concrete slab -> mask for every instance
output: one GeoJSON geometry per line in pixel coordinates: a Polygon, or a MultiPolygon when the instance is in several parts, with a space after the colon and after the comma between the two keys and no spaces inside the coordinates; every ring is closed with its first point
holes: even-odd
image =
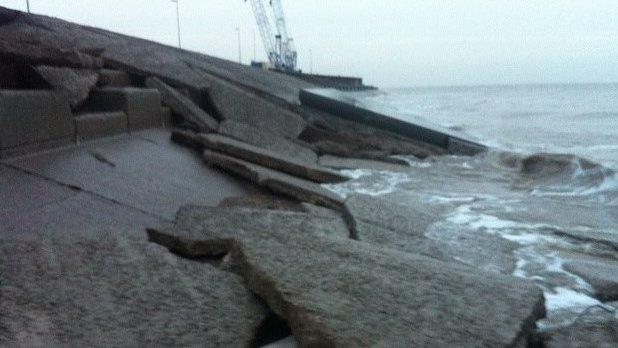
{"type": "Polygon", "coordinates": [[[271,309],[287,323],[301,346],[351,346],[500,347],[525,346],[534,329],[534,322],[544,314],[543,292],[531,282],[509,276],[483,273],[469,268],[416,255],[401,253],[371,246],[365,243],[307,233],[294,224],[270,224],[264,227],[257,218],[247,226],[243,221],[237,225],[234,218],[197,210],[185,215],[181,222],[168,229],[150,229],[148,234],[158,242],[177,251],[186,252],[199,250],[203,254],[219,254],[231,251],[233,262],[251,290],[263,298],[271,309]]]}
{"type": "Polygon", "coordinates": [[[79,108],[89,96],[91,89],[95,87],[99,78],[99,74],[97,71],[88,69],[80,69],[46,66],[44,65],[36,67],[37,72],[56,90],[66,93],[69,99],[72,108],[75,109],[79,108]]]}
{"type": "Polygon", "coordinates": [[[454,230],[439,228],[434,228],[434,223],[440,220],[443,212],[433,206],[428,206],[421,204],[399,204],[376,197],[359,194],[354,194],[347,199],[344,206],[344,216],[354,238],[372,244],[409,253],[419,254],[437,259],[442,261],[462,263],[486,271],[507,274],[511,274],[515,268],[516,262],[514,251],[519,247],[517,243],[507,240],[495,235],[485,234],[480,234],[476,231],[468,231],[460,229],[454,230]]]}
{"type": "Polygon", "coordinates": [[[249,91],[240,88],[220,79],[203,75],[210,85],[207,89],[208,95],[212,104],[216,109],[221,120],[226,120],[250,124],[256,127],[270,131],[289,138],[296,138],[303,131],[306,126],[305,120],[299,115],[289,110],[282,106],[274,104],[259,96],[249,91]]]}
{"type": "Polygon", "coordinates": [[[328,190],[313,182],[305,180],[249,162],[219,153],[208,150],[204,150],[203,155],[206,162],[210,164],[224,169],[234,174],[265,187],[274,192],[306,202],[324,206],[330,208],[339,209],[343,204],[344,198],[328,190]]]}
{"type": "Polygon", "coordinates": [[[52,141],[61,141],[65,139],[75,139],[75,125],[67,97],[52,91],[21,91],[1,90],[0,95],[0,152],[7,152],[23,146],[36,145],[52,141]]]}
{"type": "Polygon", "coordinates": [[[163,248],[147,241],[145,227],[165,222],[161,219],[124,205],[35,176],[2,166],[0,172],[2,182],[8,179],[11,184],[10,188],[0,187],[0,264],[2,268],[0,283],[0,346],[136,346],[153,345],[186,346],[249,346],[259,325],[267,316],[266,310],[245,287],[240,277],[215,269],[209,265],[178,258],[163,248]]]}
{"type": "Polygon", "coordinates": [[[92,113],[79,115],[75,118],[76,126],[77,140],[82,141],[95,139],[124,133],[128,132],[128,120],[127,115],[123,112],[104,112],[102,113],[92,113]]]}
{"type": "Polygon", "coordinates": [[[308,165],[291,157],[286,156],[269,150],[260,148],[234,139],[217,134],[203,134],[198,137],[205,148],[227,154],[237,158],[290,174],[305,179],[320,183],[337,183],[349,180],[349,178],[336,172],[313,165],[308,165]]]}
{"type": "Polygon", "coordinates": [[[8,160],[10,165],[49,179],[82,189],[162,217],[172,218],[179,206],[185,204],[197,204],[215,206],[226,197],[239,196],[259,191],[256,187],[205,166],[200,158],[191,150],[172,143],[169,138],[169,131],[154,129],[127,135],[83,144],[77,147],[8,160]]]}
{"type": "Polygon", "coordinates": [[[338,169],[365,169],[377,171],[381,171],[402,172],[409,171],[409,165],[396,164],[387,162],[366,159],[337,157],[328,155],[319,156],[318,164],[323,167],[338,169]]]}
{"type": "Polygon", "coordinates": [[[92,91],[88,109],[95,111],[123,111],[127,115],[129,131],[134,131],[162,126],[161,107],[161,97],[158,90],[152,89],[130,88],[109,88],[97,89],[92,91]]]}
{"type": "Polygon", "coordinates": [[[232,121],[225,121],[220,124],[218,133],[264,149],[272,151],[286,157],[295,159],[296,161],[311,165],[316,165],[318,159],[317,154],[310,149],[295,142],[285,138],[279,134],[268,130],[258,128],[251,125],[251,123],[244,123],[232,121]]]}
{"type": "Polygon", "coordinates": [[[209,131],[210,132],[217,131],[219,125],[217,120],[203,110],[196,104],[193,101],[159,79],[154,77],[146,80],[146,85],[151,88],[156,89],[160,92],[163,102],[171,108],[176,113],[180,115],[192,124],[196,125],[199,130],[203,132],[209,131]]]}

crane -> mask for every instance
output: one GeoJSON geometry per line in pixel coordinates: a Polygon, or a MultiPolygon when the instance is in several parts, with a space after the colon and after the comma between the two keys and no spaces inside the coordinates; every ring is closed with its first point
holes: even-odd
{"type": "Polygon", "coordinates": [[[251,4],[252,8],[269,61],[278,70],[295,72],[297,68],[297,53],[294,47],[293,39],[289,35],[282,5],[280,0],[268,0],[272,10],[272,15],[275,25],[277,34],[273,36],[273,30],[263,0],[249,0],[251,4]]]}

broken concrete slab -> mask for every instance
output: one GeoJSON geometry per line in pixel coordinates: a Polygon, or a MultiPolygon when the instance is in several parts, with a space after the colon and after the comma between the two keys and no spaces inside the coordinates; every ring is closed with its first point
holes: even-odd
{"type": "Polygon", "coordinates": [[[190,346],[202,345],[236,347],[250,345],[261,322],[266,319],[268,312],[245,287],[241,278],[208,265],[179,258],[163,248],[147,242],[137,226],[153,219],[129,208],[116,205],[82,193],[72,198],[46,205],[32,211],[17,213],[24,217],[0,236],[0,263],[3,267],[0,285],[0,346],[143,346],[147,345],[190,346]],[[55,217],[49,220],[48,213],[55,217]]]}
{"type": "Polygon", "coordinates": [[[98,87],[131,87],[132,83],[130,75],[123,71],[118,70],[106,69],[101,69],[99,72],[99,76],[98,87]]]}
{"type": "Polygon", "coordinates": [[[300,162],[313,165],[317,165],[318,158],[317,154],[310,149],[288,139],[274,132],[254,127],[249,123],[244,123],[232,121],[225,121],[220,124],[218,132],[223,135],[228,136],[252,145],[280,154],[289,158],[293,158],[300,162]]]}
{"type": "Polygon", "coordinates": [[[349,178],[336,172],[323,168],[312,165],[308,165],[291,157],[252,145],[224,136],[217,134],[203,134],[198,136],[205,148],[227,154],[240,159],[248,161],[276,170],[280,171],[302,178],[321,183],[339,183],[349,180],[349,178]]]}
{"type": "Polygon", "coordinates": [[[221,120],[225,120],[251,124],[256,127],[270,131],[289,138],[295,138],[306,128],[306,123],[302,117],[280,105],[277,105],[245,89],[235,86],[230,83],[204,73],[203,77],[208,81],[209,86],[207,92],[211,103],[216,110],[221,120]]]}
{"type": "Polygon", "coordinates": [[[232,207],[243,208],[264,209],[271,210],[284,210],[302,212],[308,212],[303,208],[303,204],[295,200],[290,199],[273,195],[261,194],[236,197],[230,197],[223,200],[219,203],[218,207],[225,208],[234,208],[232,207]]]}
{"type": "Polygon", "coordinates": [[[155,89],[147,89],[127,87],[128,88],[110,88],[96,89],[92,91],[88,107],[88,110],[101,111],[124,111],[128,118],[128,125],[129,131],[134,131],[162,126],[161,107],[161,97],[159,91],[155,89]]]}
{"type": "Polygon", "coordinates": [[[614,348],[618,342],[618,319],[614,313],[602,308],[591,308],[577,318],[573,324],[563,327],[558,327],[542,333],[543,342],[543,346],[549,348],[614,348]]]}
{"type": "Polygon", "coordinates": [[[96,113],[82,114],[75,117],[76,127],[76,135],[78,141],[92,140],[93,139],[125,133],[128,131],[128,122],[127,115],[123,112],[105,112],[101,113],[96,113]]]}
{"type": "Polygon", "coordinates": [[[178,211],[174,224],[158,228],[148,228],[148,234],[149,240],[166,247],[175,253],[194,259],[220,257],[226,254],[230,251],[232,240],[225,238],[232,237],[241,237],[247,234],[258,235],[273,230],[293,230],[295,234],[303,234],[315,237],[320,236],[344,239],[348,239],[348,229],[340,220],[325,216],[317,216],[301,212],[237,207],[222,207],[214,208],[199,206],[185,206],[178,211]],[[212,238],[221,237],[221,241],[217,243],[211,243],[205,242],[205,234],[212,238]]]}
{"type": "Polygon", "coordinates": [[[181,129],[172,129],[170,140],[175,143],[181,145],[200,151],[203,150],[203,145],[200,140],[198,134],[193,131],[181,129]]]}
{"type": "Polygon", "coordinates": [[[516,262],[514,251],[519,247],[517,243],[507,240],[495,235],[485,234],[480,234],[476,231],[455,230],[439,225],[435,228],[433,224],[440,220],[441,211],[434,208],[426,207],[422,205],[400,204],[377,197],[355,194],[348,197],[344,206],[344,216],[353,234],[354,238],[368,243],[409,253],[419,254],[448,262],[462,263],[485,271],[506,274],[511,274],[515,268],[516,262]]]}
{"type": "Polygon", "coordinates": [[[409,170],[409,165],[397,164],[373,160],[356,158],[350,158],[338,157],[327,155],[319,156],[318,162],[320,166],[336,169],[365,169],[377,171],[385,171],[400,172],[409,170]]]}
{"type": "Polygon", "coordinates": [[[218,121],[216,120],[202,109],[190,99],[179,92],[156,77],[153,77],[146,80],[146,86],[156,89],[161,93],[161,97],[164,103],[170,107],[174,112],[180,115],[193,124],[197,126],[200,131],[204,132],[208,131],[210,132],[217,131],[219,126],[218,121]]]}
{"type": "Polygon", "coordinates": [[[5,90],[0,92],[0,152],[7,153],[11,152],[17,148],[30,145],[37,145],[51,141],[70,142],[75,140],[75,129],[73,117],[67,97],[61,94],[51,91],[17,91],[5,90]]]}
{"type": "Polygon", "coordinates": [[[91,89],[95,87],[99,78],[99,72],[87,69],[77,69],[60,67],[46,66],[43,65],[36,67],[37,72],[57,91],[61,91],[67,94],[71,105],[73,109],[79,108],[89,96],[91,89]]]}
{"type": "Polygon", "coordinates": [[[274,192],[303,201],[337,209],[343,205],[344,198],[328,190],[313,182],[302,179],[283,173],[252,163],[219,153],[208,150],[204,150],[203,155],[205,161],[210,164],[214,165],[259,185],[266,187],[274,192]]]}
{"type": "Polygon", "coordinates": [[[321,154],[328,154],[345,157],[360,157],[355,154],[379,151],[387,155],[410,155],[422,158],[447,153],[444,149],[419,141],[388,132],[355,122],[339,119],[330,114],[302,107],[301,112],[310,124],[298,138],[317,145],[321,154]]]}
{"type": "Polygon", "coordinates": [[[595,297],[602,301],[614,301],[618,300],[618,262],[614,260],[607,260],[599,259],[598,261],[592,260],[578,260],[574,259],[566,261],[563,265],[564,269],[581,277],[593,287],[595,291],[595,297]]]}
{"type": "Polygon", "coordinates": [[[376,197],[362,194],[353,194],[346,199],[344,207],[344,212],[349,224],[353,227],[357,222],[362,222],[381,227],[386,229],[403,233],[410,237],[423,237],[428,229],[432,224],[440,219],[439,214],[433,214],[410,205],[400,204],[376,197]]]}
{"type": "MultiPolygon", "coordinates": [[[[503,347],[524,346],[532,333],[537,319],[544,315],[544,301],[542,291],[529,281],[508,276],[489,274],[455,264],[441,262],[430,258],[373,247],[365,243],[299,232],[297,227],[288,224],[261,226],[259,222],[236,228],[222,229],[218,214],[210,213],[209,217],[200,216],[199,211],[191,214],[196,220],[186,219],[187,224],[163,231],[149,230],[150,237],[170,248],[194,250],[199,246],[200,252],[206,254],[220,254],[230,250],[235,263],[250,289],[266,301],[269,307],[289,325],[294,336],[302,346],[412,346],[503,347]]],[[[235,223],[233,216],[228,218],[231,224],[235,223]]]]}

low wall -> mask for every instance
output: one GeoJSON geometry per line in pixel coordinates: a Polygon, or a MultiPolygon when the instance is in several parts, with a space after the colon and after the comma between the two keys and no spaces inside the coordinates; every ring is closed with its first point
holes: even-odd
{"type": "Polygon", "coordinates": [[[437,130],[400,120],[394,117],[372,111],[355,105],[348,100],[337,91],[330,89],[306,89],[300,91],[299,98],[302,104],[328,113],[337,117],[369,125],[370,126],[388,131],[413,139],[421,141],[446,149],[455,154],[466,155],[474,155],[487,150],[486,146],[458,137],[452,135],[440,130],[437,130]]]}

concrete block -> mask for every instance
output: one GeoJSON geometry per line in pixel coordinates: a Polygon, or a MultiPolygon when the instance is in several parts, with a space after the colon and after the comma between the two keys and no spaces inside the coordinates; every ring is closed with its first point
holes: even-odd
{"type": "Polygon", "coordinates": [[[129,131],[158,127],[162,126],[161,109],[161,97],[159,92],[154,89],[126,88],[105,88],[96,90],[91,93],[91,108],[97,111],[124,111],[128,118],[128,127],[129,131]]]}
{"type": "Polygon", "coordinates": [[[102,69],[99,73],[99,78],[98,85],[102,87],[129,87],[132,85],[130,76],[126,72],[118,70],[102,69]]]}
{"type": "Polygon", "coordinates": [[[349,180],[349,178],[337,172],[333,171],[313,165],[308,165],[293,158],[230,138],[217,134],[204,134],[199,136],[201,143],[208,149],[221,152],[243,160],[255,163],[260,165],[319,183],[324,183],[343,182],[349,180]]]}
{"type": "Polygon", "coordinates": [[[50,91],[41,91],[5,90],[0,92],[0,148],[5,154],[14,152],[19,147],[36,147],[41,144],[51,142],[65,143],[69,138],[74,140],[75,130],[73,116],[66,96],[50,91]]]}
{"type": "Polygon", "coordinates": [[[48,66],[43,65],[36,67],[36,70],[41,76],[48,83],[56,90],[65,92],[68,95],[71,106],[75,109],[81,106],[87,98],[91,90],[96,84],[99,78],[99,74],[95,70],[83,69],[78,69],[48,66]]]}
{"type": "Polygon", "coordinates": [[[158,79],[153,77],[146,80],[146,85],[151,88],[154,88],[160,92],[165,103],[167,105],[178,114],[182,115],[186,120],[196,125],[200,131],[217,131],[219,124],[215,119],[203,110],[189,98],[183,95],[177,90],[158,79]]]}
{"type": "Polygon", "coordinates": [[[123,112],[105,112],[103,113],[94,113],[81,115],[75,118],[77,137],[78,141],[81,141],[93,139],[124,133],[128,131],[128,120],[127,115],[123,112]]]}
{"type": "Polygon", "coordinates": [[[255,127],[267,130],[289,138],[296,138],[305,128],[307,124],[301,116],[289,110],[284,107],[268,101],[265,99],[248,91],[224,81],[213,77],[206,79],[210,85],[207,90],[210,101],[217,111],[221,120],[226,120],[249,124],[255,127]]]}

